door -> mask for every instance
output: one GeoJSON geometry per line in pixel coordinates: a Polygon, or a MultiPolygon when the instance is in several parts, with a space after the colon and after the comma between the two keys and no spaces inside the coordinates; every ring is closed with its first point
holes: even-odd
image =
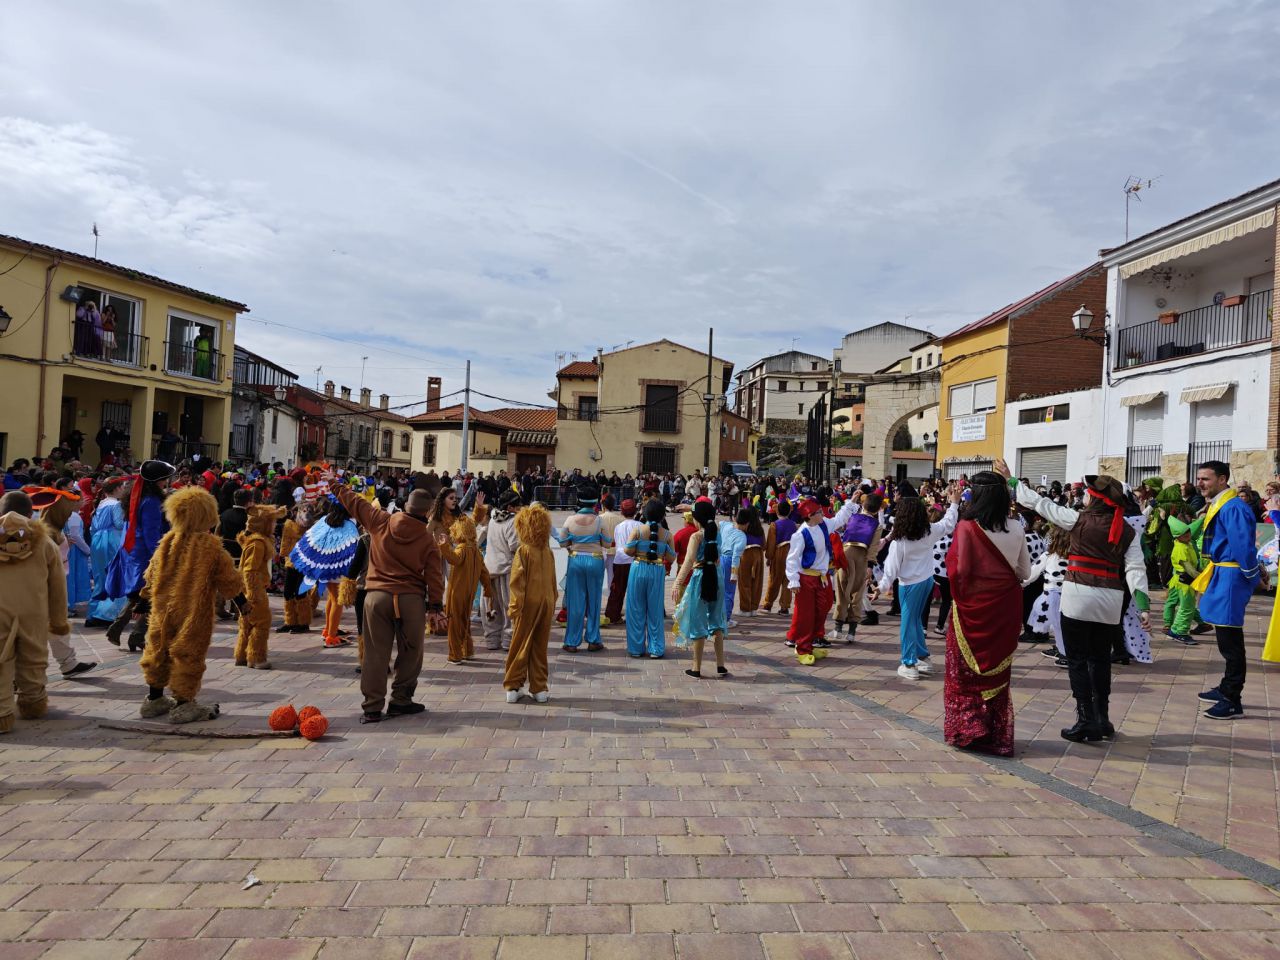
{"type": "Polygon", "coordinates": [[[1018,461],[1018,476],[1025,479],[1033,486],[1041,483],[1041,478],[1047,477],[1047,482],[1066,482],[1067,447],[1065,446],[1025,448],[1020,451],[1018,461]]]}
{"type": "Polygon", "coordinates": [[[75,428],[77,407],[75,398],[63,396],[61,403],[61,415],[58,439],[60,443],[64,442],[75,428]]]}
{"type": "Polygon", "coordinates": [[[194,442],[200,439],[203,433],[204,417],[204,402],[203,398],[187,395],[184,399],[180,432],[184,439],[190,442],[194,442]]]}
{"type": "Polygon", "coordinates": [[[545,472],[546,466],[546,455],[521,453],[516,455],[516,469],[517,473],[522,474],[531,469],[540,472],[545,472]]]}

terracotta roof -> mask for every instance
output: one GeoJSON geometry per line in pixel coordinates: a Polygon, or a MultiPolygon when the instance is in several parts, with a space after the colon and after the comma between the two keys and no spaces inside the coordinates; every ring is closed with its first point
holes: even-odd
{"type": "Polygon", "coordinates": [[[315,394],[324,402],[329,403],[354,413],[364,414],[376,419],[395,420],[404,421],[406,418],[399,414],[389,410],[384,410],[377,406],[362,406],[359,402],[351,400],[345,400],[339,395],[329,397],[322,394],[315,394]]]}
{"type": "Polygon", "coordinates": [[[1070,276],[1055,282],[1020,300],[1007,305],[980,319],[938,338],[936,342],[943,344],[959,336],[968,334],[1009,320],[1035,306],[1043,300],[1076,285],[1090,274],[1103,268],[1101,263],[1095,263],[1070,276]]]}
{"type": "Polygon", "coordinates": [[[514,429],[534,431],[554,431],[556,424],[556,410],[552,408],[500,408],[488,412],[489,416],[505,421],[514,429]]]}
{"type": "MultiPolygon", "coordinates": [[[[453,423],[461,423],[463,419],[463,404],[455,404],[436,411],[430,411],[408,418],[408,422],[412,424],[453,423]]],[[[473,407],[470,411],[470,423],[498,429],[510,429],[510,423],[488,411],[481,410],[473,407]]]]}
{"type": "Polygon", "coordinates": [[[576,361],[567,365],[557,372],[557,378],[587,378],[594,379],[600,375],[600,366],[593,361],[576,361]]]}
{"type": "Polygon", "coordinates": [[[67,262],[80,264],[183,294],[203,301],[230,308],[241,313],[249,312],[249,307],[242,303],[197,290],[147,273],[67,250],[7,235],[0,234],[0,243],[25,248],[29,252],[57,258],[67,262]]]}

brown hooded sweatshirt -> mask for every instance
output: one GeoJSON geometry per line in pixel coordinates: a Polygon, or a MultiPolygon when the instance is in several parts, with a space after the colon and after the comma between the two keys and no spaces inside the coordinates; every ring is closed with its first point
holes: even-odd
{"type": "Polygon", "coordinates": [[[341,504],[369,534],[369,552],[365,585],[368,592],[380,591],[396,595],[411,594],[426,595],[429,610],[442,610],[444,588],[439,549],[425,519],[418,518],[406,513],[389,514],[344,486],[338,485],[335,492],[341,504]]]}

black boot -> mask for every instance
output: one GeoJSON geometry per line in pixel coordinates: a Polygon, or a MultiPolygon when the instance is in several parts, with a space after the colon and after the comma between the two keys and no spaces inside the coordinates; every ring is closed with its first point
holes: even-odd
{"type": "Polygon", "coordinates": [[[1077,700],[1077,721],[1073,726],[1061,729],[1060,734],[1063,739],[1073,742],[1094,742],[1103,739],[1103,733],[1098,727],[1095,710],[1092,701],[1077,700]]]}
{"type": "Polygon", "coordinates": [[[845,641],[847,644],[851,644],[855,642],[855,637],[858,625],[858,621],[850,621],[847,625],[847,632],[845,636],[845,641]]]}
{"type": "Polygon", "coordinates": [[[1109,703],[1107,697],[1099,696],[1095,702],[1096,715],[1098,727],[1104,740],[1114,740],[1116,735],[1115,729],[1109,719],[1109,703]]]}
{"type": "Polygon", "coordinates": [[[135,604],[133,600],[128,600],[121,612],[106,630],[106,640],[119,648],[124,630],[128,627],[133,615],[135,604]]]}

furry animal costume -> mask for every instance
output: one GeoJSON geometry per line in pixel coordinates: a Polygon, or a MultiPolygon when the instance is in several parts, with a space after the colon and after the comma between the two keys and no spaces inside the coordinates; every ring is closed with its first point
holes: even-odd
{"type": "Polygon", "coordinates": [[[478,584],[482,586],[486,600],[492,604],[492,589],[491,580],[478,547],[476,525],[470,517],[463,515],[450,526],[451,543],[447,541],[440,546],[440,551],[452,568],[446,591],[445,608],[448,619],[448,660],[454,663],[474,658],[474,647],[470,622],[470,609],[478,584]]]}
{"type": "Polygon", "coordinates": [[[231,597],[239,608],[244,606],[240,576],[220,537],[211,532],[218,522],[217,504],[212,495],[197,485],[176,491],[165,500],[164,511],[171,528],[161,540],[147,568],[143,596],[150,606],[150,619],[145,648],[139,664],[151,692],[139,712],[148,719],[169,713],[170,722],[181,723],[210,719],[218,714],[217,705],[205,707],[194,702],[201,687],[218,599],[231,597]],[[166,687],[172,690],[174,700],[162,695],[166,687]]]}
{"type": "Polygon", "coordinates": [[[515,529],[520,542],[511,570],[508,615],[512,624],[512,634],[503,684],[507,691],[518,690],[527,682],[529,692],[535,696],[547,690],[548,670],[548,646],[556,612],[557,586],[554,558],[549,546],[551,527],[550,514],[539,504],[534,504],[519,511],[515,516],[515,529]]]}
{"type": "Polygon", "coordinates": [[[45,525],[10,511],[0,518],[0,733],[13,730],[16,686],[16,710],[25,719],[38,719],[46,713],[48,704],[45,681],[49,634],[66,635],[71,631],[67,620],[66,585],[59,550],[49,537],[45,525]]]}
{"type": "Polygon", "coordinates": [[[285,507],[265,506],[249,506],[246,529],[236,537],[241,548],[240,569],[242,591],[249,601],[249,611],[240,618],[238,636],[234,654],[236,664],[259,669],[271,669],[267,654],[271,617],[267,588],[271,579],[271,558],[274,551],[273,533],[276,522],[286,514],[285,507]]]}
{"type": "Polygon", "coordinates": [[[304,532],[302,525],[292,518],[285,520],[282,530],[280,540],[279,559],[283,560],[285,568],[283,628],[289,628],[304,625],[310,626],[310,618],[304,619],[300,609],[303,602],[298,599],[298,588],[301,583],[301,574],[294,570],[290,557],[291,552],[301,539],[304,532]]]}

